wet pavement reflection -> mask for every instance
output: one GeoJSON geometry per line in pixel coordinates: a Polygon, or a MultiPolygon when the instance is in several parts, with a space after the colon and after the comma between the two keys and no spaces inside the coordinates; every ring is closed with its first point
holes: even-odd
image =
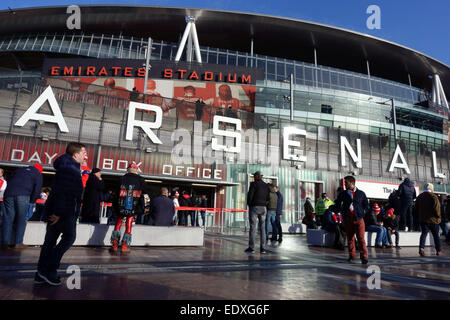
{"type": "Polygon", "coordinates": [[[63,283],[61,287],[53,287],[43,284],[34,284],[33,280],[40,247],[30,247],[20,250],[0,250],[0,299],[128,299],[213,300],[217,299],[236,300],[247,299],[256,300],[343,299],[347,300],[362,299],[448,299],[450,291],[450,247],[443,242],[443,256],[436,256],[433,247],[426,247],[426,257],[418,256],[418,247],[404,247],[400,249],[379,249],[369,248],[369,265],[362,265],[357,258],[352,264],[347,262],[347,251],[307,246],[305,235],[285,235],[282,243],[269,243],[267,249],[271,252],[262,256],[257,249],[253,255],[244,252],[248,245],[248,233],[223,234],[206,233],[204,247],[138,247],[126,256],[116,255],[112,256],[105,247],[72,247],[63,258],[60,273],[63,283]],[[78,265],[81,270],[81,289],[69,289],[66,284],[71,275],[64,273],[69,265],[78,265]],[[380,289],[372,289],[368,282],[373,283],[373,272],[368,272],[368,266],[377,266],[380,270],[380,289]]]}

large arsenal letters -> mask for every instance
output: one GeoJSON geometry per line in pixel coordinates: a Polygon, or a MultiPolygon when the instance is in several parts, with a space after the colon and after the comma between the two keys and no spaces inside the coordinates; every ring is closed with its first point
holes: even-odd
{"type": "MultiPolygon", "coordinates": [[[[137,127],[141,128],[153,144],[162,144],[162,142],[153,131],[160,128],[162,123],[163,110],[159,106],[134,102],[130,102],[126,130],[126,140],[133,140],[133,129],[137,127]],[[135,120],[135,113],[137,109],[147,110],[153,112],[155,112],[156,116],[153,122],[135,120]]],[[[14,125],[22,127],[30,120],[50,122],[58,125],[60,131],[69,132],[66,123],[50,85],[42,94],[18,120],[14,125]],[[37,113],[38,109],[48,100],[54,115],[45,115],[37,113]]],[[[221,116],[213,116],[213,134],[211,138],[211,148],[215,151],[224,151],[230,153],[238,154],[241,149],[241,141],[242,121],[239,119],[221,116]],[[232,146],[219,143],[219,137],[226,138],[230,138],[235,141],[232,146]],[[234,125],[234,131],[220,129],[220,125],[234,125]]],[[[306,131],[293,127],[285,127],[283,130],[283,150],[282,159],[291,161],[302,162],[306,162],[307,157],[303,155],[296,154],[294,148],[299,148],[301,145],[298,140],[291,140],[291,138],[302,136],[306,138],[306,131]],[[294,153],[291,153],[292,149],[294,149],[294,153]]],[[[356,139],[357,148],[356,153],[345,136],[340,136],[341,156],[341,166],[346,166],[346,153],[348,153],[355,164],[357,168],[362,168],[361,144],[360,139],[356,139]]],[[[407,174],[411,174],[409,168],[399,145],[397,145],[388,170],[389,172],[393,172],[395,168],[403,169],[407,174]]],[[[439,173],[436,164],[436,154],[432,151],[434,176],[441,179],[446,175],[439,173]]]]}

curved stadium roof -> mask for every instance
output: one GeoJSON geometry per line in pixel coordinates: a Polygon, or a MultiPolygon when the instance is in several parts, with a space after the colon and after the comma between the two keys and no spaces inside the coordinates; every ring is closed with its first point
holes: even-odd
{"type": "MultiPolygon", "coordinates": [[[[318,64],[367,74],[366,61],[369,61],[371,75],[407,84],[409,72],[413,86],[431,91],[431,80],[427,77],[434,73],[439,74],[447,96],[450,97],[450,69],[446,64],[424,54],[397,44],[353,31],[300,20],[265,15],[205,9],[118,5],[107,6],[102,5],[81,6],[81,31],[88,33],[124,35],[136,37],[145,37],[177,43],[186,26],[185,15],[197,17],[196,25],[201,46],[206,46],[250,52],[250,39],[254,39],[254,53],[259,54],[308,62],[314,62],[313,48],[316,48],[318,64]]],[[[66,21],[69,16],[66,12],[67,6],[41,7],[0,11],[0,35],[17,33],[56,32],[67,32],[66,21]]]]}

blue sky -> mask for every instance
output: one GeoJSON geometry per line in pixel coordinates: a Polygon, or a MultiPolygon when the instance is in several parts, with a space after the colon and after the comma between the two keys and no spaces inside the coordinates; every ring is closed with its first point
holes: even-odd
{"type": "Polygon", "coordinates": [[[188,7],[216,9],[258,13],[293,18],[327,24],[367,34],[400,44],[426,54],[443,62],[450,66],[450,0],[445,0],[339,0],[249,0],[245,1],[239,0],[194,0],[190,1],[184,0],[157,0],[119,1],[115,0],[77,1],[59,1],[49,0],[33,1],[1,0],[0,9],[42,6],[81,4],[120,4],[188,7]],[[369,30],[366,26],[366,21],[370,15],[365,12],[369,5],[378,5],[381,10],[381,29],[369,30]]]}

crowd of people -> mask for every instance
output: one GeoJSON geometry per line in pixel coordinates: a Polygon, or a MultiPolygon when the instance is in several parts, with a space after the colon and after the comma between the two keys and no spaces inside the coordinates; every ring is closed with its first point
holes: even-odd
{"type": "MultiPolygon", "coordinates": [[[[43,187],[42,166],[38,164],[16,169],[8,182],[3,176],[4,170],[0,168],[0,213],[2,233],[1,248],[25,248],[23,241],[27,220],[47,221],[45,240],[42,246],[34,282],[56,285],[61,284],[57,271],[62,257],[75,241],[77,220],[83,223],[100,223],[101,201],[113,203],[108,209],[108,221],[115,225],[111,236],[111,252],[129,253],[132,240],[132,226],[136,217],[141,217],[141,223],[158,226],[194,226],[205,225],[205,209],[209,205],[205,194],[194,197],[185,190],[170,195],[168,188],[162,187],[158,196],[152,199],[145,179],[139,175],[139,168],[133,161],[128,165],[126,174],[120,178],[116,190],[110,189],[105,193],[101,170],[97,168],[90,170],[87,166],[86,146],[79,143],[68,143],[65,154],[54,160],[55,173],[52,188],[43,187]],[[121,235],[121,226],[125,224],[125,233],[121,235]]],[[[400,249],[399,243],[402,232],[421,231],[419,253],[423,257],[427,233],[432,232],[437,256],[441,254],[439,227],[449,243],[449,236],[446,222],[450,209],[449,200],[434,192],[434,186],[430,183],[425,184],[423,193],[417,195],[413,182],[406,178],[397,190],[393,191],[386,204],[370,203],[363,190],[356,187],[356,180],[352,175],[344,178],[345,188],[339,188],[334,201],[324,192],[313,207],[310,197],[305,200],[304,207],[305,215],[302,221],[310,230],[320,228],[335,234],[333,248],[344,250],[347,241],[349,254],[348,261],[354,260],[358,248],[362,263],[367,265],[368,259],[365,232],[376,233],[375,248],[390,248],[394,245],[391,237],[395,236],[395,248],[400,249]]],[[[282,229],[280,221],[283,213],[283,197],[278,186],[262,181],[262,172],[256,171],[247,194],[250,224],[249,246],[244,252],[255,253],[256,232],[260,233],[260,254],[267,254],[266,246],[270,240],[282,243],[282,229]]]]}
{"type": "Polygon", "coordinates": [[[272,184],[265,183],[262,179],[263,175],[259,170],[253,174],[254,180],[250,185],[247,197],[247,203],[249,207],[249,219],[250,223],[249,242],[249,247],[244,251],[248,253],[255,253],[256,223],[258,220],[258,229],[260,236],[260,254],[267,254],[266,245],[269,240],[269,233],[271,227],[271,241],[275,241],[282,242],[282,229],[280,221],[283,208],[283,197],[279,190],[279,187],[272,184]]]}
{"type": "MultiPolygon", "coordinates": [[[[114,224],[114,230],[111,237],[112,251],[116,252],[120,246],[121,253],[128,253],[131,240],[131,230],[133,223],[161,226],[170,226],[174,225],[185,226],[205,226],[205,211],[194,208],[207,208],[208,200],[205,194],[192,197],[185,189],[180,194],[177,188],[171,197],[167,188],[161,188],[159,194],[154,199],[150,199],[150,192],[144,178],[139,175],[137,163],[131,162],[127,168],[127,172],[120,180],[116,188],[109,188],[106,193],[101,169],[97,168],[90,169],[87,164],[87,157],[84,145],[71,143],[67,146],[66,154],[58,158],[53,164],[56,171],[52,187],[43,187],[42,167],[40,164],[16,169],[8,181],[3,177],[4,170],[0,168],[0,215],[2,232],[1,239],[1,248],[6,249],[10,248],[21,249],[26,247],[23,242],[27,221],[58,221],[59,214],[66,215],[65,211],[73,212],[75,222],[100,224],[102,215],[102,203],[107,205],[106,216],[108,224],[114,224]],[[126,228],[124,235],[120,235],[120,228],[125,221],[126,228]],[[179,207],[193,208],[185,210],[179,207]]],[[[71,240],[70,235],[67,232],[68,244],[71,240]]]]}
{"type": "Polygon", "coordinates": [[[391,193],[387,203],[382,207],[376,202],[370,203],[363,192],[356,188],[354,177],[349,176],[344,178],[345,187],[338,190],[338,195],[335,201],[330,200],[325,192],[319,198],[314,209],[310,198],[306,198],[304,206],[305,215],[302,221],[309,229],[316,229],[320,228],[335,234],[333,248],[344,250],[346,238],[348,244],[350,261],[355,258],[355,235],[360,252],[360,256],[363,263],[367,263],[367,250],[364,236],[365,232],[375,233],[375,248],[394,248],[401,249],[399,244],[401,232],[410,232],[414,231],[421,232],[419,247],[419,255],[424,256],[424,249],[427,235],[431,230],[437,255],[441,255],[441,244],[439,232],[439,226],[448,243],[450,243],[450,236],[448,232],[447,224],[450,208],[449,199],[434,193],[434,186],[430,182],[424,185],[424,191],[417,197],[413,182],[407,178],[400,184],[399,188],[391,193]],[[395,235],[395,244],[391,241],[395,235]]]}

